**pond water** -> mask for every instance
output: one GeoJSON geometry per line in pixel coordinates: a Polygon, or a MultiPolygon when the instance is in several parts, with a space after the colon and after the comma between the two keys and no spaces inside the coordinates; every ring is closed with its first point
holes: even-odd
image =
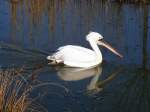
{"type": "Polygon", "coordinates": [[[1,68],[6,68],[23,67],[32,73],[36,74],[36,78],[41,81],[55,83],[52,85],[41,86],[38,91],[33,92],[40,95],[38,102],[50,112],[106,112],[149,112],[150,110],[149,104],[150,104],[150,58],[150,6],[148,5],[120,4],[112,2],[97,0],[30,0],[0,0],[0,64],[1,68]],[[104,62],[101,66],[87,70],[74,68],[54,67],[47,65],[46,56],[55,51],[58,47],[69,44],[79,45],[90,48],[89,44],[85,39],[85,37],[89,31],[95,31],[100,33],[105,37],[103,38],[124,55],[124,59],[120,59],[106,49],[100,48],[103,54],[104,62]]]}

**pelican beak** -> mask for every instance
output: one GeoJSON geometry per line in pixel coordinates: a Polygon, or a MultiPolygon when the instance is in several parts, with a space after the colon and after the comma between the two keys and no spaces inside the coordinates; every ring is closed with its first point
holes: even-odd
{"type": "Polygon", "coordinates": [[[123,55],[118,52],[117,51],[115,48],[111,47],[108,43],[101,39],[101,40],[98,41],[97,44],[102,46],[105,47],[111,51],[115,54],[119,56],[121,58],[123,58],[123,55]]]}

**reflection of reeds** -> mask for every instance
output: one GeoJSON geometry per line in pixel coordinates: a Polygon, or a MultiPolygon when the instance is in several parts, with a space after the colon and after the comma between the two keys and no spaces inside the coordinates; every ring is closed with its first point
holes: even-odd
{"type": "Polygon", "coordinates": [[[28,19],[32,19],[30,20],[34,23],[32,24],[39,24],[41,20],[41,18],[44,13],[43,13],[47,7],[47,5],[48,1],[46,0],[29,0],[31,1],[26,1],[25,6],[26,10],[27,8],[27,13],[29,13],[29,15],[27,16],[32,17],[28,19]]]}
{"type": "Polygon", "coordinates": [[[139,4],[149,4],[150,2],[149,0],[113,0],[120,3],[126,3],[139,4]]]}
{"type": "Polygon", "coordinates": [[[33,99],[32,101],[29,97],[29,93],[31,92],[32,88],[32,86],[25,81],[23,77],[22,79],[20,75],[19,75],[22,70],[1,70],[0,73],[0,112],[23,112],[32,110],[33,112],[38,110],[35,105],[32,105],[33,99]]]}
{"type": "Polygon", "coordinates": [[[144,12],[143,21],[144,19],[143,24],[143,28],[144,26],[143,33],[143,60],[142,58],[143,64],[143,69],[147,70],[145,69],[147,69],[148,55],[148,47],[147,49],[148,43],[148,21],[149,15],[148,17],[149,11],[147,6],[145,6],[144,8],[144,12]]]}
{"type": "Polygon", "coordinates": [[[137,69],[131,72],[134,74],[130,74],[131,76],[131,78],[127,80],[120,85],[119,86],[119,91],[117,91],[117,96],[115,100],[116,102],[116,107],[115,105],[116,111],[114,112],[131,112],[135,111],[142,112],[149,112],[150,110],[149,106],[150,104],[150,97],[149,78],[148,71],[146,71],[139,69],[137,69]]]}
{"type": "MultiPolygon", "coordinates": [[[[10,0],[10,3],[11,21],[12,28],[11,29],[12,34],[11,35],[13,42],[20,42],[23,40],[20,38],[24,38],[29,37],[29,39],[30,43],[34,45],[36,39],[34,37],[38,38],[37,37],[38,34],[38,37],[43,30],[43,29],[45,22],[45,21],[49,23],[45,24],[48,25],[49,30],[48,32],[50,36],[55,36],[50,34],[52,33],[53,35],[56,25],[57,14],[58,10],[62,11],[65,5],[66,5],[65,0],[58,1],[52,0],[28,0],[22,1],[10,0]],[[27,26],[27,30],[25,29],[27,26]],[[35,30],[36,28],[36,32],[35,34],[35,30]],[[26,37],[21,37],[24,36],[26,37]],[[59,9],[60,8],[62,9],[59,9]],[[21,41],[18,41],[19,40],[21,41]]],[[[63,17],[63,12],[62,14],[60,13],[63,17]]],[[[63,24],[62,27],[64,27],[63,24]]],[[[63,20],[62,21],[64,24],[63,20]]]]}

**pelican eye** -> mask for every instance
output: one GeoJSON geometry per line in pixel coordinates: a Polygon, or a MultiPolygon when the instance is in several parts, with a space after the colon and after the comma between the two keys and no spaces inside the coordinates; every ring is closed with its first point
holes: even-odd
{"type": "Polygon", "coordinates": [[[103,38],[99,37],[98,41],[103,40],[103,38]]]}

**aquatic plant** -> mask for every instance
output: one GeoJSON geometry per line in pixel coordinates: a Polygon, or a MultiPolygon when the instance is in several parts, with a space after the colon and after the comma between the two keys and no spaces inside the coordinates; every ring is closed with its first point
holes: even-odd
{"type": "Polygon", "coordinates": [[[28,98],[33,88],[33,86],[29,83],[25,79],[21,74],[21,73],[23,69],[16,70],[14,69],[10,69],[8,70],[0,70],[0,112],[19,112],[32,111],[32,112],[36,111],[40,111],[40,107],[45,111],[42,107],[38,105],[33,103],[35,99],[28,98]]]}
{"type": "Polygon", "coordinates": [[[54,82],[42,82],[35,78],[36,72],[41,68],[35,68],[35,70],[31,71],[31,74],[27,72],[28,71],[24,68],[16,68],[14,69],[1,69],[0,72],[0,112],[26,112],[30,111],[35,112],[47,112],[47,108],[46,110],[43,106],[36,102],[40,96],[33,96],[33,94],[34,90],[40,87],[45,86],[55,86],[61,88],[67,93],[70,91],[64,86],[54,82]]]}

